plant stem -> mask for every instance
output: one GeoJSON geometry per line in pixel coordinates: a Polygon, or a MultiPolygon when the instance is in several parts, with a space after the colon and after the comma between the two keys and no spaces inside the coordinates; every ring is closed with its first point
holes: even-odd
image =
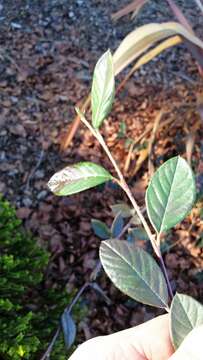
{"type": "Polygon", "coordinates": [[[151,242],[153,248],[159,260],[167,285],[170,298],[172,301],[173,295],[172,289],[171,287],[167,272],[160,249],[160,234],[157,235],[157,240],[155,240],[155,236],[152,233],[139,207],[133,196],[131,191],[125,180],[123,175],[120,170],[115,160],[109,150],[102,136],[98,131],[97,134],[97,138],[106,153],[112,164],[119,178],[119,183],[131,202],[136,212],[139,217],[148,236],[151,242]]]}
{"type": "Polygon", "coordinates": [[[152,246],[157,256],[159,257],[159,250],[155,240],[155,238],[150,229],[140,209],[131,192],[131,191],[126,182],[123,175],[120,170],[116,162],[106,144],[101,134],[98,131],[96,132],[97,138],[106,153],[114,168],[119,178],[118,182],[128,197],[132,204],[145,229],[146,232],[152,244],[152,246]]]}
{"type": "Polygon", "coordinates": [[[123,238],[122,237],[132,224],[132,218],[130,218],[130,219],[126,225],[125,225],[120,233],[116,238],[119,239],[123,238]]]}
{"type": "Polygon", "coordinates": [[[82,294],[90,284],[90,282],[86,282],[80,289],[74,298],[69,306],[67,306],[66,310],[67,310],[69,314],[72,310],[72,309],[76,303],[79,299],[82,294]]]}
{"type": "Polygon", "coordinates": [[[159,259],[160,265],[161,267],[166,280],[168,289],[169,295],[172,301],[173,297],[173,293],[170,282],[167,271],[163,258],[161,252],[160,247],[161,239],[160,241],[161,233],[158,233],[157,236],[157,244],[159,248],[159,259]]]}
{"type": "Polygon", "coordinates": [[[195,1],[197,5],[203,14],[203,5],[201,1],[202,0],[195,0],[195,1]]]}
{"type": "Polygon", "coordinates": [[[125,192],[132,204],[137,214],[140,219],[147,234],[151,242],[153,248],[157,256],[159,257],[159,249],[156,242],[155,237],[152,233],[141,211],[132,194],[126,182],[122,183],[121,181],[121,186],[125,192]]]}
{"type": "Polygon", "coordinates": [[[128,197],[132,205],[141,221],[146,232],[151,242],[154,251],[156,255],[159,260],[163,273],[167,283],[168,291],[169,295],[172,301],[173,295],[172,289],[171,287],[167,272],[163,259],[160,249],[160,234],[158,234],[156,239],[155,235],[151,232],[150,228],[141,211],[127,183],[126,182],[124,177],[121,171],[111,153],[108,147],[98,129],[94,129],[81,112],[77,110],[81,118],[81,120],[88,128],[99,142],[108,157],[114,168],[118,176],[118,179],[115,178],[115,180],[121,187],[124,191],[128,197]]]}
{"type": "Polygon", "coordinates": [[[53,347],[60,333],[61,328],[59,325],[48,347],[46,351],[43,355],[40,360],[44,360],[49,358],[53,347]]]}
{"type": "Polygon", "coordinates": [[[159,260],[160,264],[160,265],[162,269],[167,285],[170,298],[171,301],[173,298],[173,293],[170,282],[167,271],[162,255],[160,250],[159,260]]]}
{"type": "MultiPolygon", "coordinates": [[[[48,346],[48,347],[46,351],[40,359],[41,360],[49,359],[51,353],[54,345],[60,333],[61,330],[61,326],[60,323],[51,341],[48,346]]],[[[89,282],[86,282],[81,288],[76,295],[72,301],[70,305],[69,305],[65,308],[64,313],[66,310],[69,314],[71,312],[73,307],[79,299],[79,298],[86,289],[90,284],[89,282]]]]}

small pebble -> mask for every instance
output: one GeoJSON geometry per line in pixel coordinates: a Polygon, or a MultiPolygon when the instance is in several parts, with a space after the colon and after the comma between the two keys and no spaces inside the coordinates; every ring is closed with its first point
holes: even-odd
{"type": "Polygon", "coordinates": [[[68,15],[69,15],[70,18],[74,18],[75,17],[74,12],[70,11],[68,15]]]}
{"type": "Polygon", "coordinates": [[[45,170],[37,170],[34,177],[37,179],[41,179],[44,178],[44,174],[45,176],[44,171],[45,170]]]}
{"type": "Polygon", "coordinates": [[[24,198],[22,201],[23,205],[27,207],[30,207],[32,204],[32,200],[29,198],[24,198]]]}
{"type": "Polygon", "coordinates": [[[37,198],[39,200],[43,200],[47,195],[47,191],[46,190],[42,190],[42,191],[38,193],[37,198]]]}

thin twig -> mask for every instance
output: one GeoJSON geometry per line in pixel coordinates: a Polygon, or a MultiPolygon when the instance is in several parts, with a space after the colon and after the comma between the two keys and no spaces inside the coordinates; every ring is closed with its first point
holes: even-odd
{"type": "Polygon", "coordinates": [[[90,131],[94,136],[94,137],[98,139],[97,137],[99,133],[96,131],[86,119],[84,115],[80,111],[77,107],[76,110],[76,111],[80,117],[80,119],[90,131]]]}
{"type": "Polygon", "coordinates": [[[103,290],[96,282],[93,282],[89,284],[90,288],[91,288],[96,291],[99,295],[101,295],[103,299],[104,299],[107,304],[107,305],[111,305],[112,303],[111,299],[105,294],[103,290]]]}
{"type": "Polygon", "coordinates": [[[154,251],[160,262],[161,267],[167,282],[168,289],[169,295],[171,299],[173,298],[173,294],[168,276],[166,269],[160,249],[160,234],[157,235],[157,240],[155,236],[151,231],[150,228],[142,213],[142,212],[133,196],[129,187],[126,182],[124,177],[110,151],[102,136],[99,131],[100,130],[95,130],[91,125],[86,119],[83,114],[79,114],[81,115],[81,120],[88,128],[99,142],[108,157],[114,168],[118,176],[118,179],[114,178],[114,179],[120,186],[124,191],[128,197],[134,208],[143,225],[144,228],[151,242],[154,251]]]}
{"type": "Polygon", "coordinates": [[[130,164],[132,155],[133,153],[134,146],[134,142],[133,141],[130,145],[129,149],[128,154],[125,161],[124,168],[123,167],[124,171],[124,174],[127,174],[130,164]]]}
{"type": "Polygon", "coordinates": [[[170,282],[168,275],[168,273],[164,262],[160,248],[160,239],[161,235],[162,234],[158,233],[157,238],[157,242],[159,249],[159,254],[158,258],[160,263],[161,268],[163,272],[167,285],[170,298],[171,301],[173,298],[173,293],[170,282]]]}
{"type": "Polygon", "coordinates": [[[154,235],[152,234],[150,229],[143,215],[128,186],[125,180],[123,175],[118,166],[110,151],[103,138],[99,131],[92,128],[91,124],[86,120],[84,116],[82,116],[81,120],[89,129],[99,142],[112,164],[118,176],[119,180],[114,178],[123,189],[131,202],[144,227],[149,238],[152,244],[152,246],[157,256],[159,256],[159,252],[157,246],[154,235]]]}
{"type": "Polygon", "coordinates": [[[202,0],[195,0],[195,1],[197,5],[203,14],[203,5],[201,1],[202,0]]]}
{"type": "Polygon", "coordinates": [[[159,127],[159,124],[162,118],[164,113],[162,109],[158,112],[158,113],[155,118],[153,127],[151,135],[149,140],[148,147],[148,169],[150,177],[153,175],[154,171],[154,166],[152,162],[152,150],[156,135],[157,131],[159,127]]]}
{"type": "MultiPolygon", "coordinates": [[[[137,172],[141,167],[143,163],[147,158],[148,154],[148,151],[146,151],[140,160],[141,161],[137,161],[136,164],[135,168],[133,169],[129,175],[130,177],[131,178],[135,176],[137,172]]],[[[145,131],[145,132],[138,137],[133,143],[134,146],[141,140],[152,130],[153,126],[153,124],[149,124],[149,126],[145,131]]],[[[171,123],[176,121],[176,118],[172,117],[168,119],[167,119],[159,124],[159,130],[160,130],[167,125],[170,125],[171,123]]],[[[165,114],[167,114],[166,112],[165,114]]]]}
{"type": "Polygon", "coordinates": [[[171,70],[171,71],[174,75],[187,81],[191,84],[194,85],[196,85],[197,82],[191,78],[191,77],[180,71],[175,71],[171,70]]]}
{"type": "MultiPolygon", "coordinates": [[[[66,132],[66,134],[62,142],[61,143],[60,150],[63,151],[68,147],[72,140],[79,126],[80,122],[80,117],[78,113],[77,115],[74,119],[71,125],[71,127],[69,130],[69,126],[66,132]]],[[[83,100],[79,102],[78,106],[80,106],[83,101],[83,103],[81,110],[83,111],[87,110],[90,104],[91,98],[89,94],[85,101],[83,100]]]]}
{"type": "Polygon", "coordinates": [[[6,51],[4,51],[2,50],[4,49],[0,50],[0,57],[2,58],[2,62],[4,59],[7,59],[16,69],[20,74],[22,72],[21,69],[15,60],[15,57],[10,56],[6,51]]]}
{"type": "Polygon", "coordinates": [[[116,162],[106,144],[102,136],[98,131],[97,133],[97,137],[100,143],[110,160],[119,178],[119,184],[123,189],[131,202],[144,227],[151,241],[152,241],[153,247],[155,246],[154,237],[154,235],[152,234],[150,229],[145,219],[142,214],[141,210],[135,200],[125,180],[123,175],[120,170],[116,162]]]}
{"type": "MultiPolygon", "coordinates": [[[[41,360],[49,359],[51,353],[54,345],[56,341],[57,340],[61,330],[61,326],[60,323],[50,343],[49,344],[47,349],[43,355],[40,359],[41,360]]],[[[81,288],[76,295],[72,301],[70,305],[69,305],[63,310],[66,311],[69,313],[71,312],[73,307],[76,303],[82,294],[90,284],[89,282],[86,282],[81,288]]]]}
{"type": "Polygon", "coordinates": [[[101,261],[99,260],[98,259],[97,263],[90,276],[90,282],[95,281],[102,268],[101,261]]]}
{"type": "Polygon", "coordinates": [[[156,255],[157,255],[159,258],[160,254],[155,238],[155,235],[153,235],[150,229],[148,224],[145,219],[143,215],[131,192],[126,182],[122,183],[121,182],[121,186],[125,192],[132,204],[137,214],[140,219],[147,234],[151,242],[151,243],[156,255]]]}
{"type": "Polygon", "coordinates": [[[117,239],[121,239],[122,237],[132,224],[132,217],[128,222],[123,228],[121,232],[117,237],[117,239]]]}
{"type": "MultiPolygon", "coordinates": [[[[155,237],[155,235],[153,235],[150,229],[148,224],[145,219],[139,207],[132,194],[130,189],[127,184],[115,160],[109,150],[102,136],[99,132],[100,131],[96,131],[97,138],[106,153],[110,160],[119,178],[119,185],[121,186],[131,202],[137,214],[140,219],[147,234],[150,240],[155,253],[158,258],[166,280],[170,298],[172,299],[173,298],[173,294],[168,276],[166,269],[160,249],[159,243],[160,243],[159,239],[159,235],[156,242],[155,237]]],[[[90,127],[92,126],[89,123],[90,127]]],[[[94,128],[93,131],[95,132],[94,128]]]]}
{"type": "Polygon", "coordinates": [[[40,166],[44,158],[45,152],[44,154],[44,150],[41,150],[38,161],[37,162],[35,166],[30,173],[27,180],[26,184],[25,191],[28,191],[30,186],[30,183],[35,174],[37,170],[40,166]]]}
{"type": "Polygon", "coordinates": [[[147,1],[148,0],[134,0],[134,1],[127,5],[123,8],[119,10],[111,15],[112,20],[115,21],[119,20],[121,17],[125,16],[130,13],[132,12],[134,13],[137,9],[138,8],[142,7],[147,1]]]}
{"type": "Polygon", "coordinates": [[[86,282],[81,288],[76,295],[69,306],[66,306],[68,307],[64,310],[66,310],[70,313],[72,310],[72,309],[79,299],[82,294],[90,284],[90,282],[86,282]]]}
{"type": "Polygon", "coordinates": [[[48,347],[46,351],[43,356],[42,356],[40,360],[44,360],[49,358],[53,347],[60,333],[61,328],[59,325],[48,347]]]}
{"type": "Polygon", "coordinates": [[[174,295],[173,294],[173,293],[170,282],[167,271],[163,258],[161,252],[160,253],[159,260],[161,268],[163,272],[167,285],[170,298],[170,300],[172,300],[174,295]]]}
{"type": "Polygon", "coordinates": [[[135,163],[135,165],[129,173],[128,176],[129,174],[129,179],[132,179],[137,173],[141,168],[143,164],[146,160],[148,157],[148,149],[146,148],[141,149],[138,153],[139,155],[135,163]]]}

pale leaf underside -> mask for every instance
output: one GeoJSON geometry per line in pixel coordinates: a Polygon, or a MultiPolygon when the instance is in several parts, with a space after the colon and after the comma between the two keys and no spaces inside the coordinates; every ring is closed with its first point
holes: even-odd
{"type": "Polygon", "coordinates": [[[65,168],[53,175],[49,181],[48,186],[52,192],[58,195],[62,196],[74,194],[93,187],[103,183],[113,178],[109,172],[99,165],[93,163],[87,162],[81,162],[65,168]]]}
{"type": "Polygon", "coordinates": [[[197,326],[203,325],[203,306],[198,302],[191,297],[186,295],[180,294],[176,294],[173,300],[170,311],[170,326],[172,341],[175,348],[178,348],[187,335],[197,326]]]}
{"type": "Polygon", "coordinates": [[[92,107],[92,121],[94,128],[99,128],[102,122],[106,117],[111,109],[112,104],[114,97],[115,84],[114,75],[112,55],[108,50],[99,60],[96,65],[94,72],[93,79],[91,95],[92,107]]]}
{"type": "Polygon", "coordinates": [[[168,295],[167,286],[161,270],[153,258],[148,253],[132,244],[127,243],[126,241],[111,239],[112,240],[102,241],[100,248],[100,258],[105,271],[116,287],[129,296],[137,301],[157,307],[163,308],[167,307],[168,301],[168,295]]]}

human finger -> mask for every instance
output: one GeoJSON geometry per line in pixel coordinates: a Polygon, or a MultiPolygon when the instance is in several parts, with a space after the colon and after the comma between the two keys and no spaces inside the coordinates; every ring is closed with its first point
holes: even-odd
{"type": "Polygon", "coordinates": [[[203,350],[202,346],[203,336],[203,326],[199,326],[190,332],[183,342],[179,348],[169,360],[202,360],[203,358],[203,350]]]}
{"type": "Polygon", "coordinates": [[[126,359],[131,360],[167,360],[173,354],[173,348],[170,340],[169,329],[169,319],[168,315],[163,315],[136,327],[131,328],[111,335],[98,337],[90,340],[81,345],[71,357],[70,360],[92,360],[96,358],[98,360],[122,360],[126,359]]]}

